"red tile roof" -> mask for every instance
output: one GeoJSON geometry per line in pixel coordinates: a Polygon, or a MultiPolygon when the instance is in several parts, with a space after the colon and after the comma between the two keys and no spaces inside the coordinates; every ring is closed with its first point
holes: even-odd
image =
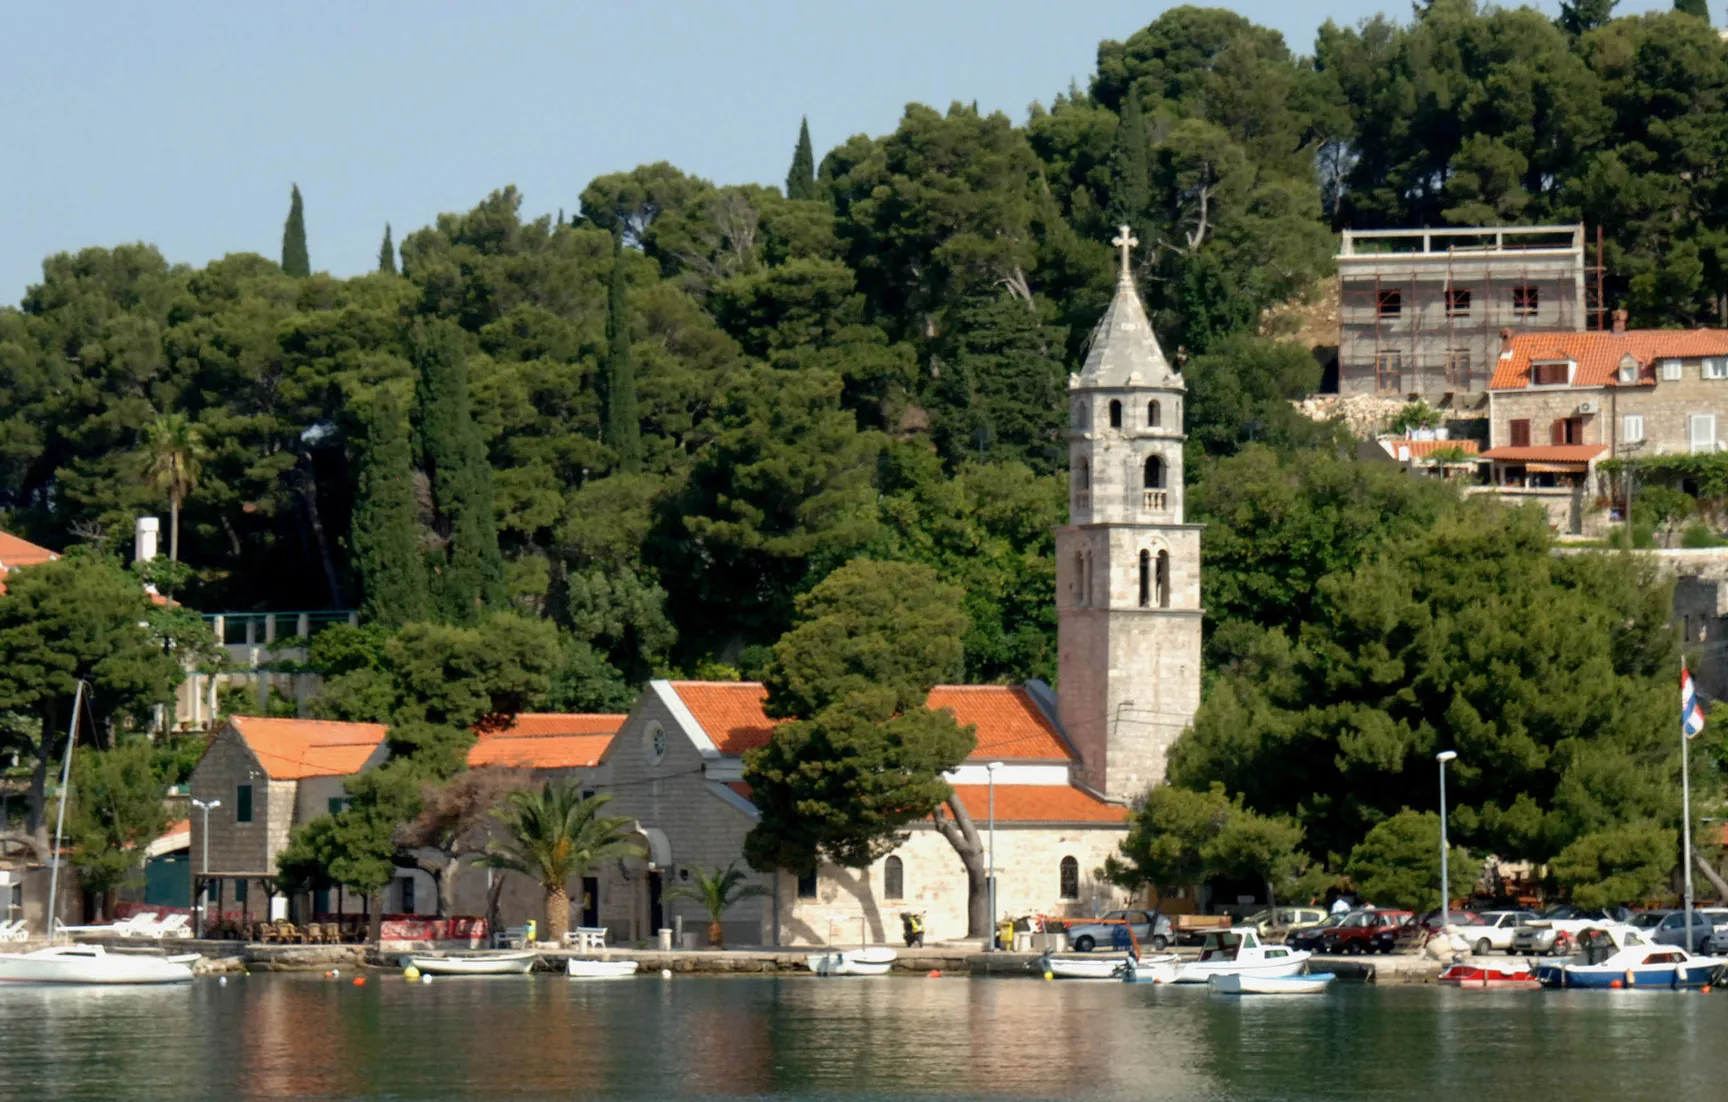
{"type": "MultiPolygon", "coordinates": [[[[0,530],[0,578],[12,570],[22,567],[50,561],[59,558],[56,553],[0,530]]],[[[0,580],[0,596],[6,592],[4,582],[0,580]]]]}
{"type": "Polygon", "coordinates": [[[1389,448],[1395,458],[1401,449],[1408,448],[1412,458],[1421,458],[1438,451],[1449,451],[1455,449],[1469,455],[1478,454],[1478,441],[1471,439],[1425,440],[1413,440],[1394,438],[1382,439],[1383,444],[1389,448]]]}
{"type": "Polygon", "coordinates": [[[1565,463],[1585,463],[1607,451],[1606,445],[1546,445],[1542,446],[1503,447],[1494,448],[1482,453],[1485,458],[1506,462],[1565,463]]]}
{"type": "Polygon", "coordinates": [[[504,721],[484,722],[475,728],[481,739],[506,736],[519,738],[530,737],[580,735],[613,735],[620,729],[627,718],[627,714],[597,713],[520,713],[504,721]]]}
{"type": "Polygon", "coordinates": [[[609,733],[578,735],[531,735],[527,736],[497,735],[483,737],[470,749],[467,761],[470,767],[491,766],[511,766],[542,769],[585,768],[597,765],[614,735],[609,733]]]}
{"type": "Polygon", "coordinates": [[[384,725],[311,720],[233,716],[230,723],[247,744],[268,776],[274,780],[296,780],[314,777],[350,775],[359,772],[386,736],[388,728],[384,725]]]}
{"type": "MultiPolygon", "coordinates": [[[[1022,688],[1015,686],[936,686],[927,698],[929,707],[952,709],[959,723],[976,725],[978,743],[971,760],[1073,760],[1072,751],[1022,688]]],[[[714,682],[682,681],[671,683],[675,692],[723,754],[739,754],[766,744],[775,723],[764,711],[766,688],[759,682],[714,682]]]]}
{"type": "MultiPolygon", "coordinates": [[[[1114,823],[1127,821],[1129,808],[1109,803],[1080,789],[1070,786],[1018,785],[996,784],[995,789],[995,815],[997,823],[1034,822],[1114,823]]],[[[982,829],[988,817],[990,804],[988,785],[957,785],[953,788],[976,824],[982,829]]]]}
{"type": "Polygon", "coordinates": [[[1654,361],[1665,358],[1692,358],[1728,355],[1728,330],[1697,329],[1693,330],[1629,330],[1618,334],[1607,331],[1576,333],[1529,333],[1513,335],[1510,356],[1497,358],[1490,390],[1520,389],[1528,385],[1531,362],[1569,360],[1577,363],[1572,385],[1590,387],[1613,385],[1622,359],[1629,354],[1641,364],[1640,384],[1655,382],[1649,368],[1654,361]]]}

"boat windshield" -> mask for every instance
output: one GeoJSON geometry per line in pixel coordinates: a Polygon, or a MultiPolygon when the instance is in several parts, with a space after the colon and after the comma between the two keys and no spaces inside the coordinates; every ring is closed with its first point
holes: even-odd
{"type": "Polygon", "coordinates": [[[1610,934],[1607,930],[1587,929],[1579,934],[1578,943],[1584,964],[1602,964],[1619,950],[1610,934]]]}
{"type": "Polygon", "coordinates": [[[1199,960],[1203,962],[1212,961],[1235,960],[1241,945],[1241,937],[1233,932],[1207,934],[1199,960]]]}

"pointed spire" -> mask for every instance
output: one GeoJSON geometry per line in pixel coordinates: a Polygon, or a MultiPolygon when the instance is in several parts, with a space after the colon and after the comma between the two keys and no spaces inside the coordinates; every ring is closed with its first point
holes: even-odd
{"type": "Polygon", "coordinates": [[[1131,250],[1139,243],[1129,226],[1123,225],[1111,243],[1120,251],[1120,269],[1115,296],[1092,334],[1090,348],[1077,385],[1093,387],[1115,387],[1131,385],[1162,386],[1181,385],[1180,377],[1175,375],[1160,348],[1138,293],[1132,270],[1131,250]]]}

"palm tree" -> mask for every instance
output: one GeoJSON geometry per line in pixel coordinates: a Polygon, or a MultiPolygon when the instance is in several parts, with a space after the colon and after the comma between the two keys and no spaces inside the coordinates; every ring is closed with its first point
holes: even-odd
{"type": "Polygon", "coordinates": [[[148,478],[152,486],[168,495],[171,507],[170,561],[178,562],[179,515],[182,504],[197,488],[203,460],[210,457],[204,442],[202,427],[178,412],[160,415],[144,429],[144,445],[149,461],[148,478]]]}
{"type": "Polygon", "coordinates": [[[709,914],[708,941],[711,947],[723,948],[723,934],[722,917],[731,905],[745,899],[767,895],[767,890],[759,885],[742,885],[746,873],[733,862],[724,869],[717,868],[707,873],[699,869],[692,870],[691,883],[676,885],[665,893],[667,898],[685,898],[699,903],[709,914]]]}
{"type": "Polygon", "coordinates": [[[490,867],[518,872],[533,878],[545,892],[545,940],[561,942],[569,924],[569,881],[603,860],[643,855],[643,847],[630,836],[630,818],[601,816],[598,812],[612,796],[605,794],[584,798],[576,784],[548,782],[539,792],[523,791],[511,792],[497,815],[512,837],[506,843],[492,842],[483,860],[490,867]]]}

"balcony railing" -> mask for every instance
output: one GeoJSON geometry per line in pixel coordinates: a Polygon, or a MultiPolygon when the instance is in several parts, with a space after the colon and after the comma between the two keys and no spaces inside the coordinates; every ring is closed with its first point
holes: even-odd
{"type": "Polygon", "coordinates": [[[1168,490],[1148,489],[1143,491],[1143,510],[1150,512],[1166,512],[1168,507],[1168,490]]]}

